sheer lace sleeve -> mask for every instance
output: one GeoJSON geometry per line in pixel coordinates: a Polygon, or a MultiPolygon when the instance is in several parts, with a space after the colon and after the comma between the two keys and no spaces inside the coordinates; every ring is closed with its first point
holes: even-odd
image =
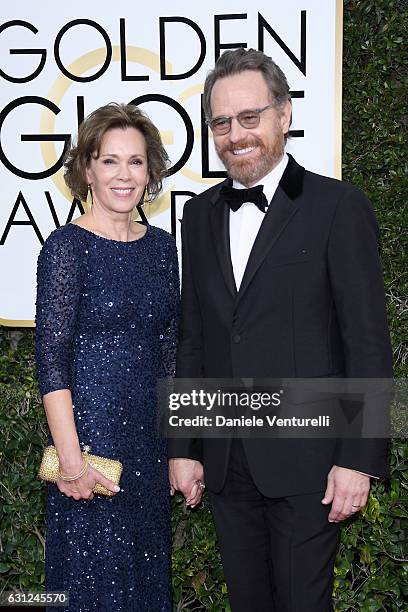
{"type": "Polygon", "coordinates": [[[64,228],[60,228],[51,234],[45,243],[38,258],[37,275],[36,328],[36,359],[37,373],[41,395],[57,390],[71,388],[71,374],[73,354],[72,342],[76,324],[77,314],[81,292],[80,262],[71,236],[65,234],[64,228]]]}
{"type": "Polygon", "coordinates": [[[161,354],[164,376],[174,376],[175,372],[177,343],[180,298],[179,287],[179,274],[177,250],[173,240],[169,243],[168,254],[168,281],[170,289],[169,310],[169,315],[168,324],[161,336],[161,354]]]}

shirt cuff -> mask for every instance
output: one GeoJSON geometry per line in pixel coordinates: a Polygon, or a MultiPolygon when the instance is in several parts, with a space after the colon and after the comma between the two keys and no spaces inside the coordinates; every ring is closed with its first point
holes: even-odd
{"type": "Polygon", "coordinates": [[[352,470],[355,471],[357,473],[367,476],[374,479],[379,479],[379,477],[378,476],[374,476],[370,474],[365,473],[357,470],[352,470]]]}

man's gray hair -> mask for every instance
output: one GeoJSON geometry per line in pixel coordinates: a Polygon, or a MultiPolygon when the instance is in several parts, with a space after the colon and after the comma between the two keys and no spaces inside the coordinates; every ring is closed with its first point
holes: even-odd
{"type": "Polygon", "coordinates": [[[275,102],[276,106],[280,106],[291,99],[288,82],[285,75],[278,65],[268,56],[261,51],[239,48],[234,50],[225,51],[218,59],[213,70],[208,73],[204,84],[203,105],[205,116],[207,120],[212,120],[211,101],[211,95],[214,84],[218,79],[238,74],[246,70],[261,71],[270,92],[271,102],[275,102]]]}

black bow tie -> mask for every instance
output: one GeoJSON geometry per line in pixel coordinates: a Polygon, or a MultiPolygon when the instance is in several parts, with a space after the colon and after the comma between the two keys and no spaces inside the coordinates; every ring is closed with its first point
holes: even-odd
{"type": "Polygon", "coordinates": [[[258,207],[261,212],[266,213],[268,202],[264,193],[263,192],[263,184],[246,189],[238,189],[228,186],[223,186],[220,191],[220,196],[227,202],[231,209],[235,212],[246,202],[252,202],[258,207]]]}

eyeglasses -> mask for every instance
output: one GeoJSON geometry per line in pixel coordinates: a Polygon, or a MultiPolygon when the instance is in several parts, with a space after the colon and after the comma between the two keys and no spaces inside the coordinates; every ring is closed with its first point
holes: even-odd
{"type": "Polygon", "coordinates": [[[275,106],[275,104],[273,103],[259,109],[246,110],[239,113],[236,116],[228,117],[221,116],[208,121],[207,122],[214,134],[219,135],[226,135],[231,129],[232,119],[236,118],[240,125],[246,129],[254,129],[260,124],[260,114],[266,110],[275,106]]]}

